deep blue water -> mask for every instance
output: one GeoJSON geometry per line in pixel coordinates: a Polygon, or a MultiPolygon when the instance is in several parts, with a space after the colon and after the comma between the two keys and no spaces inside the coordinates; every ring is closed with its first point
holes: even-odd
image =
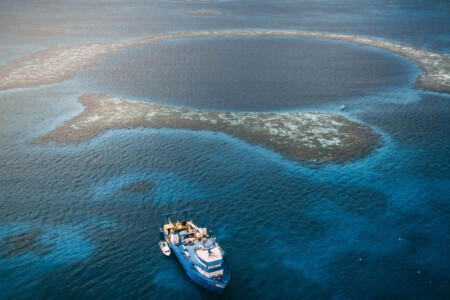
{"type": "Polygon", "coordinates": [[[165,104],[191,107],[195,108],[238,111],[270,111],[284,109],[313,107],[342,100],[346,100],[404,84],[408,79],[415,80],[414,65],[387,52],[367,47],[357,46],[349,43],[303,38],[243,38],[229,37],[171,41],[128,49],[107,57],[94,67],[78,75],[89,90],[96,90],[103,93],[113,93],[124,97],[165,104]]]}
{"type": "MultiPolygon", "coordinates": [[[[168,42],[126,50],[106,58],[71,81],[46,87],[1,92],[0,146],[0,299],[32,298],[77,299],[145,298],[156,299],[275,299],[446,299],[450,298],[450,210],[448,192],[450,185],[450,96],[413,89],[418,67],[400,57],[383,51],[343,43],[304,39],[259,38],[227,38],[168,42]],[[33,144],[33,139],[81,111],[75,98],[89,92],[99,92],[152,102],[206,109],[268,111],[291,110],[315,110],[340,113],[337,108],[343,103],[348,106],[344,116],[366,123],[383,136],[384,145],[368,157],[351,163],[314,168],[297,164],[265,148],[251,145],[222,133],[175,130],[127,129],[110,131],[90,141],[76,145],[33,144]],[[228,256],[232,270],[231,279],[222,297],[211,294],[192,283],[174,257],[167,259],[158,248],[160,215],[166,211],[193,208],[193,220],[212,229],[228,256]],[[7,239],[28,232],[39,232],[34,243],[24,242],[19,251],[8,251],[7,239]],[[155,189],[142,193],[129,193],[122,190],[126,185],[143,180],[153,183],[155,189]],[[46,121],[47,111],[57,116],[46,121]],[[114,76],[106,72],[115,69],[114,76]]],[[[197,29],[254,27],[307,29],[362,34],[400,41],[448,53],[449,3],[410,1],[385,2],[359,1],[341,3],[325,1],[298,2],[250,1],[220,1],[216,3],[184,3],[169,1],[141,4],[137,1],[123,7],[113,2],[107,11],[89,9],[88,17],[104,16],[116,8],[115,22],[108,24],[105,35],[144,35],[155,30],[161,32],[197,29]],[[182,9],[221,8],[227,13],[219,17],[194,17],[181,14],[182,9]]],[[[94,18],[79,26],[94,34],[104,24],[94,18]]],[[[56,10],[59,16],[81,14],[70,3],[56,10]]],[[[53,12],[43,8],[35,13],[42,17],[53,12]]]]}

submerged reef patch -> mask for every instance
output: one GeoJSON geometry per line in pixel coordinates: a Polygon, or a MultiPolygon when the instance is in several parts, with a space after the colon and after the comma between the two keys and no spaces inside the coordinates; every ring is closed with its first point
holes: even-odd
{"type": "Polygon", "coordinates": [[[153,190],[155,186],[152,182],[142,180],[130,184],[122,188],[121,187],[121,191],[132,194],[144,194],[148,193],[153,190]]]}
{"type": "Polygon", "coordinates": [[[46,142],[51,141],[62,143],[76,143],[90,139],[110,129],[143,127],[219,131],[244,140],[253,145],[262,145],[298,162],[314,164],[332,163],[341,163],[364,157],[381,143],[381,137],[367,126],[349,120],[342,116],[328,113],[314,112],[266,113],[242,113],[198,110],[160,105],[128,100],[99,94],[87,94],[78,99],[86,107],[83,113],[67,121],[60,127],[37,139],[46,142]]]}
{"type": "Polygon", "coordinates": [[[36,254],[43,255],[50,251],[51,247],[42,243],[41,241],[41,236],[44,230],[40,228],[33,228],[31,229],[22,231],[18,233],[12,234],[4,237],[0,244],[0,256],[7,256],[7,257],[20,255],[26,252],[32,252],[36,254]]]}
{"type": "MultiPolygon", "coordinates": [[[[42,277],[52,272],[59,267],[72,263],[79,262],[88,259],[96,248],[85,236],[87,227],[93,224],[91,222],[84,224],[77,224],[55,225],[36,223],[4,223],[0,224],[0,299],[9,299],[22,298],[23,289],[39,287],[42,277]]],[[[98,220],[94,219],[94,225],[98,226],[98,220]]]]}
{"type": "Polygon", "coordinates": [[[16,88],[37,86],[64,81],[72,77],[79,71],[95,64],[96,60],[103,56],[125,48],[177,39],[237,36],[267,36],[304,37],[337,40],[379,48],[398,54],[418,64],[422,71],[416,82],[417,87],[437,92],[450,93],[450,55],[428,51],[416,47],[390,41],[367,37],[345,34],[288,30],[248,30],[230,30],[204,31],[164,34],[134,40],[108,43],[103,43],[49,48],[19,59],[11,61],[0,67],[0,90],[16,88]]]}

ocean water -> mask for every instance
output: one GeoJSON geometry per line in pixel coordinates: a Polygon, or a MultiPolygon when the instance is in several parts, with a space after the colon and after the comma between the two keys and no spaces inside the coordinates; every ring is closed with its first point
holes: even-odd
{"type": "MultiPolygon", "coordinates": [[[[106,57],[71,80],[42,87],[0,91],[0,299],[50,298],[55,299],[275,299],[446,299],[450,298],[450,206],[448,192],[450,185],[450,95],[417,90],[413,85],[419,69],[411,62],[385,51],[338,42],[306,39],[268,38],[210,38],[174,41],[129,49],[106,57]],[[33,140],[83,111],[76,98],[92,91],[150,102],[194,108],[239,111],[285,111],[308,110],[334,112],[369,125],[383,137],[383,145],[367,157],[350,163],[313,168],[296,163],[264,147],[254,146],[225,134],[205,131],[137,129],[111,130],[89,141],[74,145],[36,144],[33,140]],[[226,252],[232,272],[230,281],[222,296],[209,293],[191,282],[175,257],[166,258],[158,247],[161,213],[191,207],[193,220],[210,228],[226,252]],[[129,184],[146,182],[143,188],[128,189],[129,184]],[[343,113],[338,109],[342,103],[348,107],[343,113]]],[[[96,4],[21,2],[1,2],[3,15],[1,40],[16,40],[17,53],[25,54],[50,43],[69,44],[125,39],[152,34],[187,30],[255,27],[328,31],[375,36],[449,53],[449,4],[445,1],[420,2],[324,1],[238,1],[192,2],[166,1],[96,4]],[[63,25],[72,30],[65,36],[25,37],[3,19],[26,28],[27,24],[63,25]],[[223,9],[224,16],[187,16],[181,11],[190,9],[223,9]]],[[[2,62],[13,56],[12,46],[0,45],[2,62]]]]}
{"type": "Polygon", "coordinates": [[[155,103],[206,109],[237,111],[271,111],[320,106],[326,104],[355,98],[392,87],[408,84],[408,78],[415,81],[415,65],[388,52],[348,43],[307,38],[227,37],[228,38],[186,39],[178,40],[128,49],[106,57],[94,67],[87,70],[79,75],[80,81],[85,84],[87,89],[155,103]]]}

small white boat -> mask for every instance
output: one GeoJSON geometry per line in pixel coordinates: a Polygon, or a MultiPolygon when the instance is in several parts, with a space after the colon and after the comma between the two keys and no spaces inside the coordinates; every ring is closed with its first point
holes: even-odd
{"type": "Polygon", "coordinates": [[[162,241],[159,242],[159,245],[164,255],[169,256],[170,256],[171,252],[170,248],[167,242],[162,240],[162,241]]]}
{"type": "Polygon", "coordinates": [[[346,106],[345,108],[345,105],[341,105],[340,109],[343,110],[345,110],[346,106]]]}

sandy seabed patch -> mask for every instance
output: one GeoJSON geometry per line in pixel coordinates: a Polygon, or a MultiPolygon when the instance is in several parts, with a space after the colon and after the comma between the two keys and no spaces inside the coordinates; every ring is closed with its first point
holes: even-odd
{"type": "Polygon", "coordinates": [[[191,10],[183,11],[183,13],[188,15],[207,16],[219,16],[224,15],[224,13],[223,11],[215,10],[211,10],[204,9],[200,10],[191,10]]]}
{"type": "Polygon", "coordinates": [[[46,36],[59,35],[67,33],[69,30],[66,29],[61,27],[34,27],[21,31],[22,34],[36,36],[46,36]]]}

